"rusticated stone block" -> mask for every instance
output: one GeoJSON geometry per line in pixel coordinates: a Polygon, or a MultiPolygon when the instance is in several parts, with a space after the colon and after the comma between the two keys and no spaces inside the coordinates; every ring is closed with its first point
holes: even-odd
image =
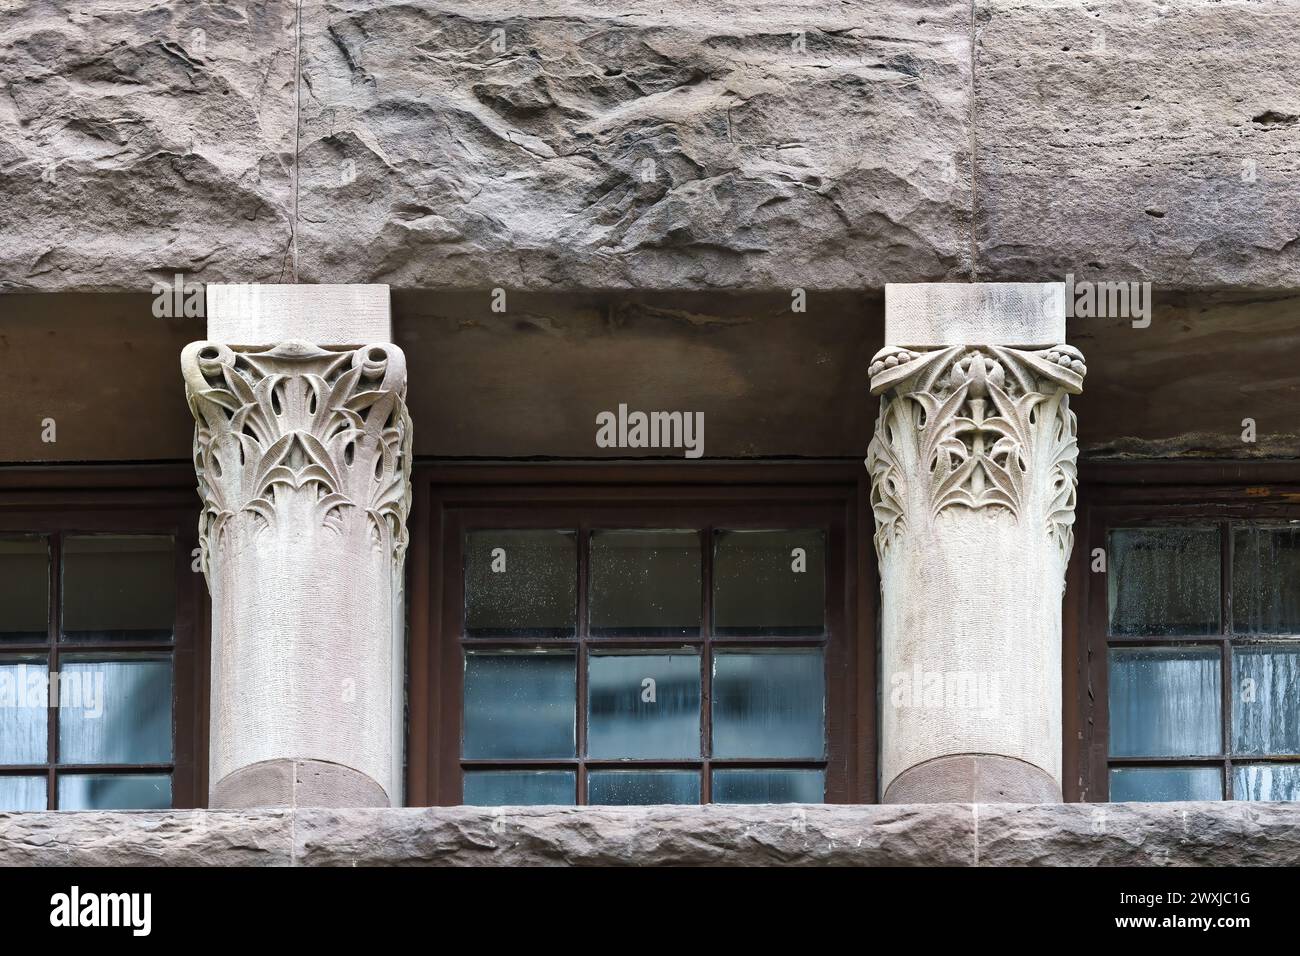
{"type": "Polygon", "coordinates": [[[22,0],[0,5],[0,171],[0,291],[149,290],[152,281],[183,272],[201,280],[274,281],[292,278],[292,171],[296,117],[296,2],[287,0],[234,4],[212,0],[188,0],[184,3],[126,4],[112,0],[22,0]]]}
{"type": "Polygon", "coordinates": [[[497,0],[327,1],[304,4],[299,264],[304,282],[383,281],[398,287],[573,289],[673,288],[864,288],[892,281],[969,277],[970,229],[970,5],[950,0],[893,0],[887,3],[824,4],[811,0],[653,4],[542,0],[524,5],[497,0]]]}
{"type": "Polygon", "coordinates": [[[1292,803],[1224,802],[1006,805],[978,805],[979,865],[1162,866],[1294,866],[1300,863],[1300,807],[1292,803]]]}
{"type": "Polygon", "coordinates": [[[212,865],[253,866],[291,865],[292,859],[292,817],[289,810],[260,810],[246,812],[205,810],[86,812],[71,811],[0,813],[0,866],[189,866],[212,865]]]}
{"type": "Polygon", "coordinates": [[[271,865],[327,866],[798,865],[1086,865],[1222,866],[1300,864],[1300,806],[1293,803],[1221,803],[981,805],[966,804],[806,806],[404,808],[138,812],[37,812],[0,814],[0,866],[271,865]]]}
{"type": "Polygon", "coordinates": [[[863,806],[711,806],[450,808],[382,810],[299,810],[296,815],[297,860],[300,865],[430,865],[453,866],[604,865],[717,865],[740,866],[789,865],[970,865],[975,857],[972,807],[959,805],[863,806]]]}
{"type": "Polygon", "coordinates": [[[1300,6],[1290,0],[1136,0],[976,0],[975,122],[978,271],[980,280],[1080,278],[1153,282],[1166,287],[1296,288],[1300,278],[1300,6]]]}

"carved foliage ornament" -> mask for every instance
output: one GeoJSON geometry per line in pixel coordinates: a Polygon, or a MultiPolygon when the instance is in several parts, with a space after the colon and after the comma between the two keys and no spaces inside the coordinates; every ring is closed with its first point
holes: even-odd
{"type": "Polygon", "coordinates": [[[366,524],[372,545],[400,564],[407,545],[406,519],[410,503],[411,422],[405,405],[406,373],[404,353],[393,345],[373,345],[354,350],[328,351],[303,342],[288,342],[263,351],[238,351],[214,342],[195,342],[182,351],[182,366],[188,402],[196,422],[193,456],[203,508],[199,524],[203,573],[207,574],[212,553],[232,519],[250,519],[255,530],[265,530],[284,519],[288,499],[306,494],[315,522],[340,533],[353,523],[366,524]]]}
{"type": "Polygon", "coordinates": [[[875,544],[881,561],[914,519],[932,520],[952,509],[1004,509],[1018,520],[1039,522],[1065,558],[1071,549],[1077,479],[1076,419],[1068,404],[1068,395],[1080,393],[1086,369],[1081,352],[1069,345],[1061,345],[1035,351],[998,346],[954,346],[927,350],[887,347],[877,354],[870,368],[873,395],[882,395],[881,408],[866,462],[872,479],[872,502],[877,526],[875,544]]]}

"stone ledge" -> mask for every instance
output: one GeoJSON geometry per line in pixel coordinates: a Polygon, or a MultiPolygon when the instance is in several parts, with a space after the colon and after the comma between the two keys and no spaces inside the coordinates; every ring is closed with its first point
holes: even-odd
{"type": "Polygon", "coordinates": [[[806,806],[398,808],[213,811],[50,812],[0,813],[0,866],[300,865],[319,866],[439,865],[445,866],[610,865],[952,865],[1138,865],[1155,866],[1294,865],[1300,862],[1300,804],[1205,802],[1156,804],[926,805],[806,806]]]}

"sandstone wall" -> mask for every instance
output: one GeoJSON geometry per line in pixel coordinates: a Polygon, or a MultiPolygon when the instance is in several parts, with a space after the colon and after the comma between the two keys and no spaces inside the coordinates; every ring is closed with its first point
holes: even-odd
{"type": "Polygon", "coordinates": [[[275,809],[236,811],[34,812],[0,815],[0,865],[53,866],[360,866],[691,865],[1206,866],[1284,866],[1300,864],[1300,811],[1295,804],[1227,803],[980,805],[959,804],[834,806],[554,807],[345,809],[275,809]]]}
{"type": "Polygon", "coordinates": [[[12,0],[0,9],[0,289],[140,291],[178,271],[200,281],[388,282],[396,288],[731,290],[873,290],[887,281],[1058,279],[1066,272],[1182,288],[1300,288],[1300,4],[1295,0],[860,0],[698,0],[652,4],[607,0],[211,0],[147,5],[111,0],[12,0]]]}

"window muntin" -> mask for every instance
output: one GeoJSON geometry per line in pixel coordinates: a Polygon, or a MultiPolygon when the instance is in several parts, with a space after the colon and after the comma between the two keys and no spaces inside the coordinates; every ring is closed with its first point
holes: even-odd
{"type": "Polygon", "coordinates": [[[465,803],[670,803],[788,801],[819,802],[825,799],[827,756],[827,639],[826,528],[715,526],[623,526],[613,521],[584,527],[540,530],[473,526],[463,535],[463,609],[459,641],[464,672],[459,759],[465,803]],[[567,619],[569,589],[554,572],[572,566],[569,552],[553,547],[547,564],[531,554],[512,566],[511,546],[532,546],[540,535],[577,542],[577,634],[560,638],[545,621],[520,616],[512,627],[491,635],[482,627],[484,595],[537,591],[539,583],[510,575],[510,569],[539,570],[548,594],[565,596],[549,605],[552,620],[567,619]],[[766,602],[784,614],[747,613],[742,602],[766,588],[799,600],[766,602]],[[494,556],[509,587],[483,583],[494,556]]]}
{"type": "Polygon", "coordinates": [[[1242,516],[1216,521],[1170,519],[1132,526],[1113,521],[1107,532],[1107,628],[1108,790],[1110,800],[1300,799],[1300,580],[1300,521],[1242,516]]]}
{"type": "Polygon", "coordinates": [[[22,587],[42,600],[26,599],[11,581],[0,606],[0,708],[0,809],[74,809],[165,808],[173,805],[173,779],[177,766],[174,704],[178,549],[173,535],[152,533],[81,533],[55,531],[39,535],[0,533],[0,562],[17,568],[22,587]],[[38,630],[34,613],[39,602],[43,616],[38,630]]]}

